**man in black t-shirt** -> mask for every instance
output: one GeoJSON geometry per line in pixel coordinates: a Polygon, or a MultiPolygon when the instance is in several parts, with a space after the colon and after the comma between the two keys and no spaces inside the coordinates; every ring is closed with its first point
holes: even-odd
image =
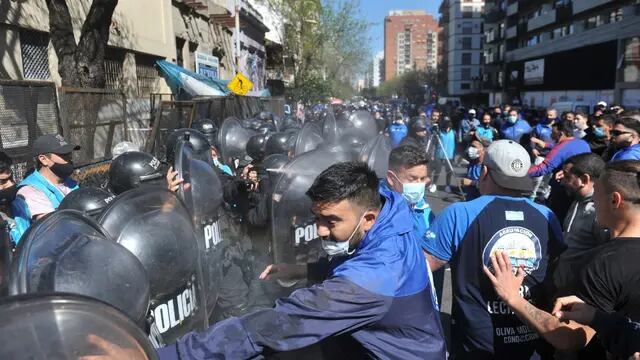
{"type": "MultiPolygon", "coordinates": [[[[614,312],[627,317],[634,321],[640,321],[640,252],[640,161],[632,160],[609,162],[604,173],[597,181],[594,188],[594,203],[596,211],[596,220],[602,227],[609,228],[612,239],[602,247],[582,272],[577,295],[587,303],[604,312],[614,312]]],[[[573,322],[560,322],[555,315],[562,309],[562,303],[556,303],[551,314],[537,308],[521,298],[518,291],[526,274],[520,268],[514,276],[510,263],[503,253],[492,257],[493,272],[485,267],[484,271],[491,281],[498,294],[517,315],[555,347],[561,349],[576,349],[582,347],[591,340],[595,332],[592,328],[573,322]]]]}

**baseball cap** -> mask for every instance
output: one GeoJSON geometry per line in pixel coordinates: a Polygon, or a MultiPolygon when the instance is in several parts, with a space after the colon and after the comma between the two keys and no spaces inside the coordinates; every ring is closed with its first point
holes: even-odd
{"type": "Polygon", "coordinates": [[[607,107],[607,103],[603,101],[601,101],[597,103],[597,106],[600,106],[605,108],[607,107]]]}
{"type": "Polygon", "coordinates": [[[43,135],[37,138],[33,146],[33,152],[34,156],[51,153],[58,154],[66,154],[70,153],[74,150],[80,150],[80,145],[69,144],[61,135],[57,134],[46,134],[48,135],[43,135]]]}
{"type": "Polygon", "coordinates": [[[514,190],[525,191],[532,191],[533,187],[533,180],[528,175],[528,171],[531,165],[530,157],[526,150],[519,144],[510,140],[496,140],[487,148],[484,159],[483,164],[490,169],[489,174],[495,183],[505,188],[514,190]]]}
{"type": "Polygon", "coordinates": [[[468,112],[468,113],[475,114],[476,114],[476,110],[474,109],[470,109],[468,112]]]}

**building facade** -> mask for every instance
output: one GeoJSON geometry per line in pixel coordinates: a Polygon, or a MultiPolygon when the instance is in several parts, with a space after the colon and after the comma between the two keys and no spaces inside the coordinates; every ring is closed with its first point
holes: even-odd
{"type": "Polygon", "coordinates": [[[440,9],[441,16],[440,21],[443,28],[441,37],[444,43],[443,50],[443,71],[447,72],[440,78],[446,81],[447,87],[447,95],[464,97],[471,101],[476,101],[481,88],[482,69],[483,23],[484,0],[443,0],[440,9]]]}
{"type": "Polygon", "coordinates": [[[421,10],[400,10],[392,11],[385,17],[384,30],[384,57],[385,61],[384,72],[384,81],[389,80],[406,72],[415,70],[436,72],[438,64],[438,40],[439,26],[434,17],[421,10]]]}
{"type": "MultiPolygon", "coordinates": [[[[130,96],[147,96],[152,93],[170,92],[154,65],[157,60],[168,60],[193,71],[197,68],[197,59],[203,56],[216,58],[218,62],[217,78],[230,80],[235,74],[234,19],[230,16],[234,10],[229,8],[227,0],[119,0],[112,19],[109,41],[105,56],[106,88],[122,90],[130,96]]],[[[50,42],[48,9],[44,0],[27,1],[2,1],[0,12],[0,78],[19,80],[50,80],[60,85],[57,56],[50,42]]],[[[265,66],[266,60],[265,34],[271,30],[262,22],[262,16],[250,1],[243,1],[241,13],[241,70],[254,81],[258,90],[264,89],[266,82],[265,66]]],[[[80,36],[81,27],[91,4],[91,0],[76,0],[68,2],[76,39],[80,36]]],[[[273,25],[276,30],[272,37],[277,41],[281,27],[273,25]]]]}
{"type": "Polygon", "coordinates": [[[485,41],[484,57],[485,63],[482,86],[491,104],[510,102],[535,107],[545,107],[557,102],[572,102],[592,106],[600,100],[622,104],[627,107],[640,107],[640,2],[635,0],[619,1],[587,0],[525,1],[498,0],[488,2],[484,17],[486,26],[484,31],[485,41]]]}
{"type": "Polygon", "coordinates": [[[372,70],[371,87],[378,87],[384,80],[384,51],[380,51],[374,56],[372,64],[372,70]]]}

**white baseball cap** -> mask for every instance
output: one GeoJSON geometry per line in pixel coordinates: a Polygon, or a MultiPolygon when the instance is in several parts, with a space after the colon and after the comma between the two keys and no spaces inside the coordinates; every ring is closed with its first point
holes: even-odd
{"type": "Polygon", "coordinates": [[[531,165],[530,157],[526,150],[519,144],[511,140],[496,140],[487,148],[484,159],[483,164],[489,168],[489,174],[494,182],[504,188],[526,192],[527,191],[532,191],[534,184],[532,178],[528,176],[528,172],[531,165]]]}
{"type": "Polygon", "coordinates": [[[601,106],[606,108],[607,107],[607,103],[603,101],[601,101],[597,103],[597,106],[601,106]]]}

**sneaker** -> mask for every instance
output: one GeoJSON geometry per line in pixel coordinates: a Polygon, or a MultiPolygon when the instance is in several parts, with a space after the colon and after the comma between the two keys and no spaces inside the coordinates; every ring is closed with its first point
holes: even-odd
{"type": "Polygon", "coordinates": [[[437,186],[434,184],[432,184],[428,189],[428,190],[430,193],[434,193],[437,189],[437,186]]]}
{"type": "Polygon", "coordinates": [[[445,188],[445,192],[447,193],[451,193],[452,191],[451,187],[450,186],[446,186],[445,188]]]}

